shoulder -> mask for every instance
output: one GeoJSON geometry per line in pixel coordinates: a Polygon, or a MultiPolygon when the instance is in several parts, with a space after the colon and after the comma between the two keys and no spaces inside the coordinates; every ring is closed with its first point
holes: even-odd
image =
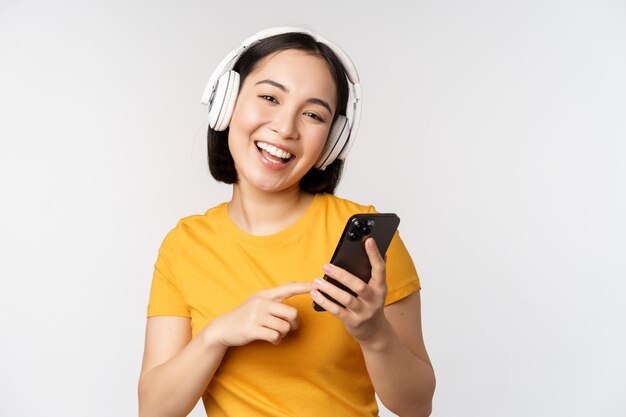
{"type": "Polygon", "coordinates": [[[177,246],[191,239],[195,239],[201,236],[205,236],[217,233],[220,229],[219,225],[221,221],[221,212],[225,209],[226,203],[222,203],[209,209],[203,214],[197,214],[191,215],[181,218],[171,230],[167,234],[164,239],[161,250],[165,247],[177,246]]]}
{"type": "Polygon", "coordinates": [[[219,221],[222,213],[226,208],[227,203],[222,203],[218,205],[209,209],[203,214],[197,214],[186,216],[179,220],[174,230],[179,230],[184,231],[184,230],[201,228],[210,225],[214,224],[219,221]]]}
{"type": "Polygon", "coordinates": [[[327,211],[333,212],[344,215],[350,215],[358,213],[371,213],[376,211],[372,205],[366,205],[333,195],[329,194],[322,194],[321,197],[324,206],[327,211]]]}
{"type": "Polygon", "coordinates": [[[347,221],[355,214],[370,213],[376,212],[373,206],[361,204],[347,199],[328,194],[320,194],[318,198],[320,202],[320,207],[316,214],[315,224],[317,228],[326,230],[333,235],[342,231],[347,221]]]}

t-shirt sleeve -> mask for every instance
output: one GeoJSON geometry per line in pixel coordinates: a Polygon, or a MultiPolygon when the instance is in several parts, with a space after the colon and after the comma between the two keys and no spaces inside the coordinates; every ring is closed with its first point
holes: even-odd
{"type": "MultiPolygon", "coordinates": [[[[388,249],[386,255],[386,275],[388,291],[385,302],[385,306],[398,301],[411,294],[421,289],[420,281],[415,267],[411,257],[402,240],[398,231],[396,231],[388,249]]],[[[368,212],[377,213],[376,209],[371,205],[368,212]]]]}
{"type": "Polygon", "coordinates": [[[174,266],[171,260],[176,259],[175,253],[176,249],[175,228],[165,238],[159,250],[157,260],[155,264],[147,313],[147,317],[162,316],[173,316],[190,317],[190,311],[181,294],[174,271],[174,266]]]}
{"type": "Polygon", "coordinates": [[[386,298],[385,305],[391,304],[421,289],[419,278],[415,266],[409,253],[400,237],[399,233],[397,230],[387,251],[386,271],[388,291],[386,298]]]}

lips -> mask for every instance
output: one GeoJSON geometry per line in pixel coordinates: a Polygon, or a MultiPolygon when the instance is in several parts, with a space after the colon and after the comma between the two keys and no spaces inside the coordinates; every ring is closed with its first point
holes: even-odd
{"type": "Polygon", "coordinates": [[[270,143],[261,141],[255,141],[255,144],[259,150],[263,151],[275,157],[286,161],[292,158],[293,154],[287,150],[270,143]]]}
{"type": "Polygon", "coordinates": [[[293,154],[284,148],[280,148],[277,146],[268,142],[259,141],[255,141],[255,144],[264,164],[270,168],[275,169],[280,169],[286,166],[289,162],[295,158],[293,154]]]}

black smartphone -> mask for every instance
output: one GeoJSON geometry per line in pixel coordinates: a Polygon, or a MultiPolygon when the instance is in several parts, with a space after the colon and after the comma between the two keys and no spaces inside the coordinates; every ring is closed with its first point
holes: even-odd
{"type": "MultiPolygon", "coordinates": [[[[371,265],[364,245],[367,238],[372,237],[375,241],[380,253],[384,257],[399,224],[400,220],[395,213],[373,213],[371,214],[355,214],[348,220],[331,260],[330,263],[347,271],[366,282],[370,280],[371,270],[371,265]]],[[[356,296],[354,292],[326,274],[323,279],[344,290],[356,296]]],[[[316,311],[326,311],[314,301],[313,306],[316,311]]],[[[328,295],[322,292],[324,296],[339,305],[344,306],[328,295]]]]}

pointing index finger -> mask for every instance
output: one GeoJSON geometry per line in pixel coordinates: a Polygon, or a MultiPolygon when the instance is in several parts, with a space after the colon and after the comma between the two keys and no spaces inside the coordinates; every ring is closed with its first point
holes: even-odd
{"type": "Polygon", "coordinates": [[[279,302],[281,302],[293,296],[303,294],[307,294],[313,289],[312,282],[289,282],[291,283],[284,284],[266,291],[266,294],[269,298],[279,302]]]}

